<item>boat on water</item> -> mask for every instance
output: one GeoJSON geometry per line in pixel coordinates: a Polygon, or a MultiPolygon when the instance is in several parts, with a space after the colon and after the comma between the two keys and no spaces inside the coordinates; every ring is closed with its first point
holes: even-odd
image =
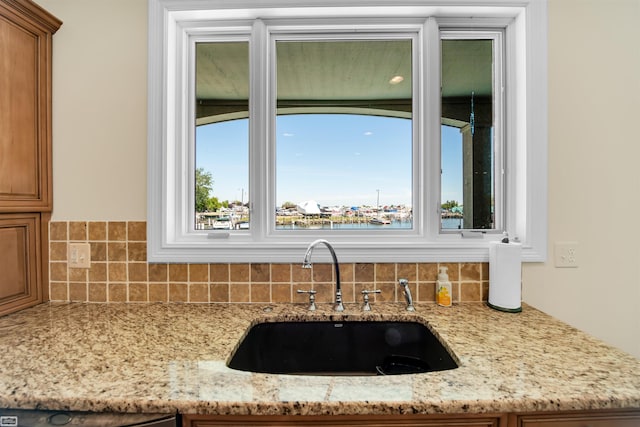
{"type": "Polygon", "coordinates": [[[218,229],[216,230],[225,229],[232,229],[233,227],[233,222],[230,217],[219,217],[214,220],[212,224],[212,229],[218,229]]]}
{"type": "Polygon", "coordinates": [[[387,225],[391,224],[391,221],[387,219],[381,218],[371,218],[369,222],[370,224],[379,225],[387,225]]]}

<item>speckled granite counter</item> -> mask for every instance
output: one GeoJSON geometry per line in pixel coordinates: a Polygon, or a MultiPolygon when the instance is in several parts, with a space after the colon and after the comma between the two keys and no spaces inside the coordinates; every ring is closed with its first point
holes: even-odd
{"type": "Polygon", "coordinates": [[[416,314],[405,312],[399,304],[375,304],[373,313],[365,316],[356,306],[348,306],[345,314],[339,315],[322,306],[316,314],[310,315],[303,306],[273,305],[265,312],[267,305],[91,304],[45,304],[0,319],[0,407],[130,412],[170,412],[216,414],[329,414],[467,413],[598,409],[611,408],[640,408],[640,361],[527,306],[521,314],[495,312],[481,304],[462,304],[449,309],[430,304],[418,305],[416,314]],[[290,318],[356,318],[405,320],[415,318],[429,324],[448,345],[462,364],[458,369],[423,374],[382,377],[333,377],[254,374],[231,370],[224,365],[240,339],[252,322],[290,318]]]}

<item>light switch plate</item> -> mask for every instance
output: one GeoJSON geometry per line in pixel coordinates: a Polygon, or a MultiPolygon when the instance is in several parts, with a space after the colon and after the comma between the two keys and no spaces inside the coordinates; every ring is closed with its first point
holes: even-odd
{"type": "Polygon", "coordinates": [[[579,264],[578,253],[578,242],[556,242],[554,250],[555,260],[555,267],[560,268],[577,268],[579,264]]]}
{"type": "Polygon", "coordinates": [[[89,243],[70,243],[68,253],[68,266],[71,268],[90,268],[91,264],[91,252],[89,243]]]}

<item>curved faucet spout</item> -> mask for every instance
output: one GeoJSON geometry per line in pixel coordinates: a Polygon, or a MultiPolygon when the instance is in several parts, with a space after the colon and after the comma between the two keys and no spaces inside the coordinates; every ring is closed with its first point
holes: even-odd
{"type": "Polygon", "coordinates": [[[339,265],[335,251],[332,245],[326,240],[319,239],[312,242],[308,247],[305,254],[303,261],[302,268],[311,268],[311,256],[314,249],[317,245],[322,244],[326,246],[330,252],[333,262],[334,266],[336,283],[335,302],[335,311],[344,311],[344,308],[342,300],[340,278],[339,265]]]}

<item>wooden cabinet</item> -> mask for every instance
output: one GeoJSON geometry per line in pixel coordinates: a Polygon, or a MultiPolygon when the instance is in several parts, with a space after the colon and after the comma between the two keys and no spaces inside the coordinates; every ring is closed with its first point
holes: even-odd
{"type": "Polygon", "coordinates": [[[51,84],[52,36],[62,23],[33,2],[26,0],[0,0],[0,273],[0,316],[41,302],[47,297],[48,281],[47,239],[49,218],[52,206],[51,139],[51,84]]]}
{"type": "Polygon", "coordinates": [[[509,427],[636,427],[640,426],[640,411],[592,411],[590,412],[564,413],[546,413],[510,415],[509,427]]]}
{"type": "Polygon", "coordinates": [[[14,311],[42,301],[42,290],[38,285],[43,281],[40,276],[41,254],[39,250],[41,232],[40,227],[41,223],[40,214],[36,213],[26,214],[8,214],[0,215],[0,267],[0,304],[5,311],[14,311]]]}
{"type": "Polygon", "coordinates": [[[183,415],[183,427],[260,427],[264,426],[279,427],[314,426],[336,427],[359,426],[386,427],[492,427],[506,426],[506,416],[502,415],[401,415],[379,416],[356,415],[350,416],[223,416],[183,415]]]}
{"type": "Polygon", "coordinates": [[[182,415],[182,427],[261,427],[265,426],[276,427],[315,426],[336,427],[359,426],[382,427],[390,426],[403,427],[586,427],[640,427],[640,410],[604,410],[602,411],[556,412],[517,414],[487,414],[439,415],[392,415],[370,416],[365,415],[339,416],[326,415],[322,416],[225,416],[203,415],[182,415]]]}

